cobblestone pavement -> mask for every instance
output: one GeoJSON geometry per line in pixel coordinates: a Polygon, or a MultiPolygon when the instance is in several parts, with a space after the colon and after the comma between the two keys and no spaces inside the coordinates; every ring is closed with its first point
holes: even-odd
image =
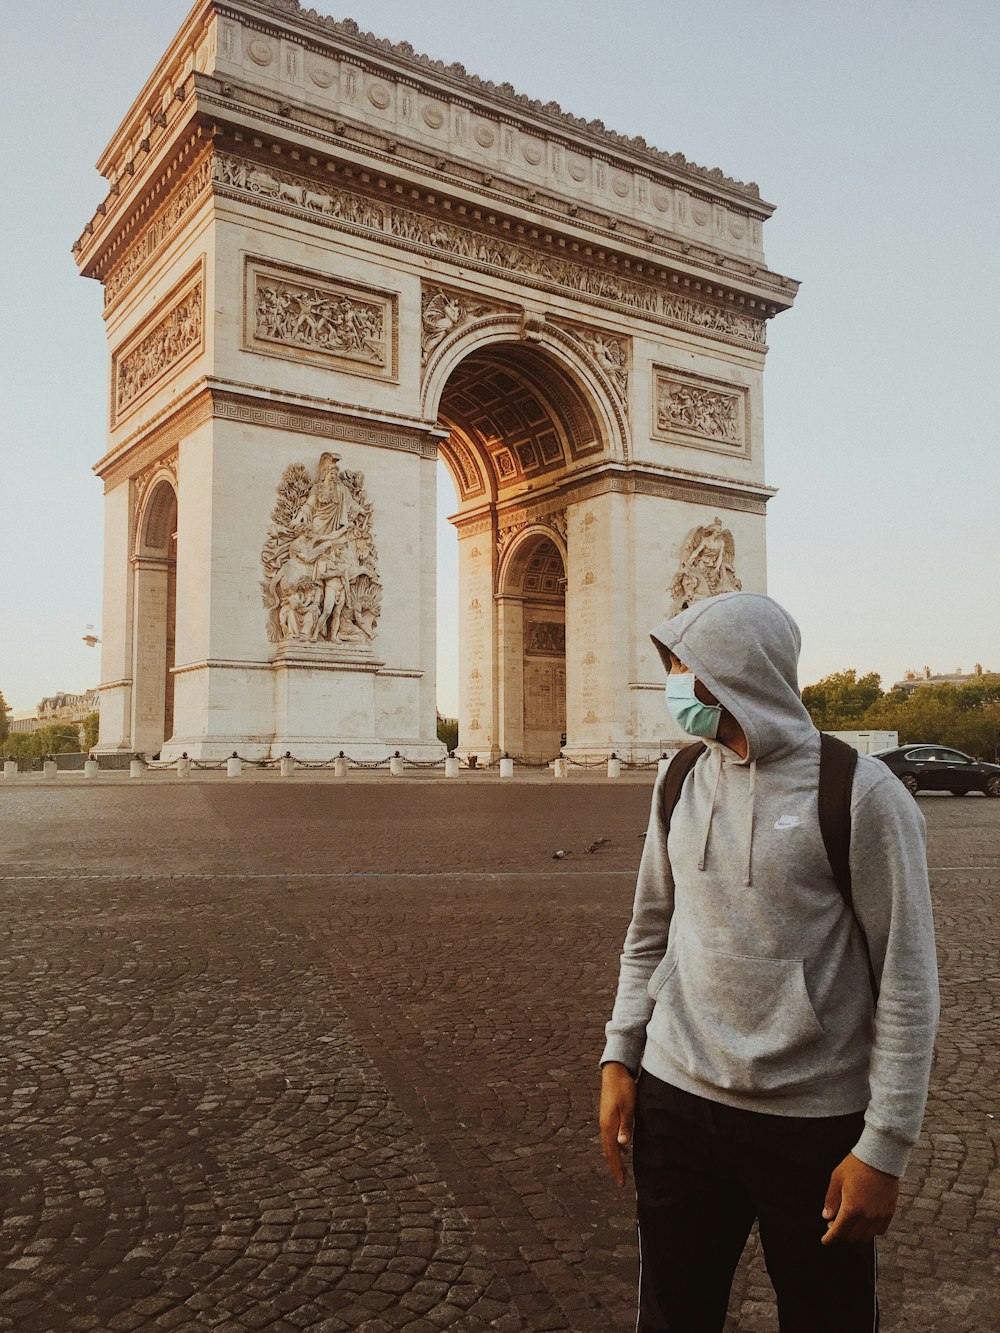
{"type": "MultiPolygon", "coordinates": [[[[529,1330],[612,1333],[633,1327],[635,1264],[631,1197],[607,1179],[593,1125],[601,1028],[609,1010],[649,800],[649,782],[395,779],[134,781],[118,777],[17,782],[0,788],[0,1021],[3,1038],[0,1071],[0,1330],[34,1333],[146,1329],[529,1330]]],[[[883,1329],[973,1333],[1000,1328],[996,1280],[1000,1187],[997,1167],[1000,802],[926,797],[945,1003],[926,1130],[906,1180],[900,1216],[881,1248],[883,1329]]],[[[768,1282],[753,1238],[735,1279],[728,1331],[772,1333],[776,1326],[768,1282]]]]}

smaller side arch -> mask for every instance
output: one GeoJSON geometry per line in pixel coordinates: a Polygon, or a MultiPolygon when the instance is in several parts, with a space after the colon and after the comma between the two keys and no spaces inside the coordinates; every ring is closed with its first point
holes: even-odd
{"type": "Polygon", "coordinates": [[[567,568],[568,551],[564,537],[554,526],[535,520],[518,529],[503,547],[498,563],[496,581],[498,595],[509,595],[516,592],[513,581],[529,550],[542,538],[550,540],[562,559],[564,574],[567,568]]]}
{"type": "Polygon", "coordinates": [[[178,506],[177,481],[175,474],[167,465],[158,466],[148,478],[141,481],[135,510],[131,553],[134,557],[167,558],[171,550],[171,540],[176,529],[178,506]]]}

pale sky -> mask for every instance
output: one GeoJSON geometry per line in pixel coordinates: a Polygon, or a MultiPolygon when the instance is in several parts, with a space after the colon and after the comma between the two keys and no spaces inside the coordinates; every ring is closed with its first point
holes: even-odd
{"type": "MultiPolygon", "coordinates": [[[[879,671],[886,686],[909,668],[1000,667],[1000,523],[998,182],[1000,7],[994,0],[837,0],[636,0],[611,6],[606,0],[356,0],[347,7],[315,6],[528,94],[759,185],[778,210],[763,232],[769,267],[802,280],[796,307],[770,323],[765,389],[767,481],[780,491],[768,508],[769,591],[790,609],[803,630],[802,683],[846,667],[879,671]]],[[[80,637],[101,622],[102,494],[91,467],[105,450],[107,363],[99,287],[77,276],[69,248],[106,192],[93,164],[186,14],[185,0],[57,0],[44,5],[5,4],[1,230],[3,271],[0,574],[0,687],[11,707],[25,709],[57,690],[79,691],[99,681],[99,658],[80,637]]],[[[441,560],[441,707],[456,709],[455,595],[450,560],[441,560]]],[[[453,551],[453,533],[442,523],[445,556],[453,551]]],[[[445,477],[444,507],[454,503],[445,477]]]]}

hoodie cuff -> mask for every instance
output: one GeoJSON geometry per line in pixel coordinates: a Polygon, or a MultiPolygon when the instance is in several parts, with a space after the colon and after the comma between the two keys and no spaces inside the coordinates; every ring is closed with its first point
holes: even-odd
{"type": "Polygon", "coordinates": [[[645,1042],[645,1033],[637,1039],[615,1034],[608,1037],[606,1045],[599,1062],[601,1066],[610,1062],[617,1062],[627,1067],[635,1078],[638,1074],[645,1042]]]}
{"type": "Polygon", "coordinates": [[[903,1177],[913,1145],[907,1141],[866,1124],[861,1137],[852,1150],[854,1156],[879,1171],[898,1178],[903,1177]]]}

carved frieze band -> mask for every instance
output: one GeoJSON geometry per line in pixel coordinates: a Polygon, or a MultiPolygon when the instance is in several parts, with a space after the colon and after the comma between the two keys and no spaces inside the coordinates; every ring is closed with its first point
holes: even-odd
{"type": "Polygon", "coordinates": [[[204,287],[200,265],[195,277],[190,277],[176,288],[126,345],[114,352],[112,359],[113,393],[113,416],[115,424],[128,411],[168,372],[190,354],[201,349],[204,323],[203,302],[204,287]]]}
{"type": "Polygon", "coordinates": [[[190,173],[180,181],[164,207],[114,265],[104,280],[104,304],[107,309],[118,297],[145,264],[168,240],[188,213],[208,191],[212,176],[212,158],[207,154],[198,162],[190,173]]]}
{"type": "Polygon", "coordinates": [[[653,389],[653,432],[656,437],[673,442],[729,453],[750,455],[749,407],[749,391],[746,387],[654,366],[653,389]]]}
{"type": "Polygon", "coordinates": [[[283,211],[297,210],[324,224],[373,232],[404,246],[429,248],[484,270],[500,271],[530,285],[565,290],[598,302],[635,310],[658,322],[694,328],[716,337],[757,346],[766,344],[764,321],[571,260],[465,228],[398,206],[383,206],[350,191],[282,170],[221,152],[215,155],[214,180],[219,191],[249,196],[283,211]]]}
{"type": "Polygon", "coordinates": [[[272,265],[246,258],[244,345],[250,350],[297,360],[312,360],[353,373],[393,379],[396,372],[398,338],[395,294],[334,280],[307,270],[272,265]]]}

